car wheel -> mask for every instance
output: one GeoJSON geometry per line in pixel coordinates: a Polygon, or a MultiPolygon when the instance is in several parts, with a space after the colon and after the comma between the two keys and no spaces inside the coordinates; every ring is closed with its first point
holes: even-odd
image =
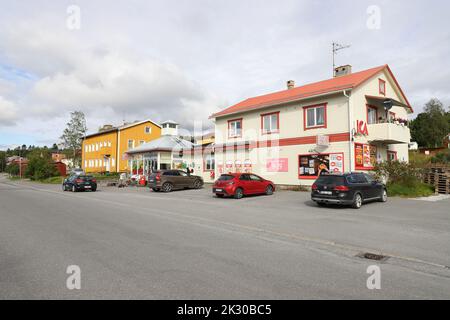
{"type": "Polygon", "coordinates": [[[216,194],[216,197],[221,198],[225,197],[224,196],[223,194],[216,194]]]}
{"type": "Polygon", "coordinates": [[[386,189],[383,188],[381,193],[380,200],[382,202],[387,202],[387,193],[386,189]]]}
{"type": "Polygon", "coordinates": [[[67,191],[66,185],[64,183],[62,186],[62,191],[67,191]]]}
{"type": "Polygon", "coordinates": [[[91,188],[92,192],[96,192],[96,190],[98,189],[94,188],[92,190],[91,188]]]}
{"type": "Polygon", "coordinates": [[[200,180],[195,180],[195,181],[193,185],[195,189],[200,189],[202,186],[202,184],[200,180]]]}
{"type": "Polygon", "coordinates": [[[363,201],[362,197],[360,193],[356,193],[354,199],[354,203],[353,201],[352,207],[355,209],[360,209],[362,205],[362,201],[363,201]]]}
{"type": "Polygon", "coordinates": [[[236,199],[241,199],[243,196],[243,192],[242,188],[237,188],[235,192],[234,197],[236,199]]]}
{"type": "Polygon", "coordinates": [[[173,188],[173,185],[171,183],[167,182],[163,184],[162,189],[165,192],[171,192],[173,188]]]}
{"type": "Polygon", "coordinates": [[[270,185],[266,187],[266,189],[265,194],[268,195],[273,195],[273,187],[270,185]]]}
{"type": "Polygon", "coordinates": [[[77,190],[74,184],[72,187],[72,192],[77,192],[77,190]]]}

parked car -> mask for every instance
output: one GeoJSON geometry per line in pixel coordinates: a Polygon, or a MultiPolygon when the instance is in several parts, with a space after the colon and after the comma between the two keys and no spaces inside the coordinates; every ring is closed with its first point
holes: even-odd
{"type": "Polygon", "coordinates": [[[148,187],[155,191],[171,192],[173,190],[178,189],[182,189],[191,188],[198,189],[202,188],[204,182],[202,177],[194,175],[189,174],[185,171],[179,170],[161,170],[153,173],[148,177],[148,187]]]}
{"type": "Polygon", "coordinates": [[[97,190],[97,184],[96,179],[89,175],[71,175],[71,176],[63,180],[62,189],[63,191],[67,191],[69,190],[75,192],[87,190],[90,190],[94,192],[97,190]]]}
{"type": "Polygon", "coordinates": [[[232,196],[237,199],[239,199],[246,195],[261,194],[272,195],[275,190],[275,184],[271,181],[265,179],[255,174],[247,173],[235,173],[231,174],[222,174],[215,182],[213,186],[212,191],[217,197],[232,196]]]}
{"type": "Polygon", "coordinates": [[[387,202],[387,194],[386,187],[384,184],[377,181],[367,173],[347,173],[345,174],[326,174],[319,176],[312,186],[311,195],[311,199],[321,206],[329,204],[349,205],[358,210],[364,202],[376,200],[383,202],[387,202]]]}

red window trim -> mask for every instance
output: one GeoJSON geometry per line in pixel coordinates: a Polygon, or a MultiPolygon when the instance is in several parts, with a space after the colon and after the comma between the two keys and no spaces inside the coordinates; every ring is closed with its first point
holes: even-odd
{"type": "Polygon", "coordinates": [[[228,138],[238,138],[242,137],[243,127],[243,118],[238,118],[234,119],[228,120],[228,138]],[[236,136],[231,136],[230,133],[230,123],[233,122],[237,122],[235,121],[240,121],[241,123],[241,134],[236,136]]]}
{"type": "MultiPolygon", "coordinates": [[[[300,162],[300,157],[302,156],[321,155],[326,155],[330,156],[332,154],[341,154],[343,159],[342,161],[343,165],[342,171],[345,172],[345,163],[344,152],[327,152],[325,153],[318,153],[298,154],[297,157],[297,162],[298,160],[297,170],[298,170],[300,162]]],[[[297,171],[298,177],[298,179],[309,180],[314,180],[318,178],[319,177],[318,175],[314,176],[312,176],[300,175],[297,171]]]]}
{"type": "MultiPolygon", "coordinates": [[[[356,152],[354,152],[354,158],[355,166],[355,170],[362,170],[369,171],[374,169],[375,167],[372,166],[372,167],[357,166],[356,163],[356,152]]],[[[369,145],[370,147],[370,144],[358,143],[354,143],[354,149],[356,149],[356,146],[359,145],[363,147],[365,145],[369,145]]]]}
{"type": "Polygon", "coordinates": [[[366,104],[366,122],[369,126],[369,109],[375,109],[376,113],[375,125],[378,121],[378,109],[377,107],[372,105],[366,104]]]}
{"type": "Polygon", "coordinates": [[[277,112],[273,112],[262,114],[260,114],[261,124],[261,133],[262,135],[271,134],[275,134],[280,132],[280,115],[279,117],[280,111],[275,111],[277,112]],[[265,132],[263,127],[264,121],[263,121],[265,116],[268,116],[273,115],[276,114],[277,116],[277,130],[274,130],[269,132],[265,132]]]}
{"type": "Polygon", "coordinates": [[[389,155],[392,154],[394,154],[395,155],[394,160],[394,161],[398,160],[397,155],[397,151],[387,150],[388,159],[386,160],[390,161],[389,155]]]}
{"type": "Polygon", "coordinates": [[[326,101],[325,103],[307,106],[304,106],[303,109],[303,119],[304,131],[309,130],[323,128],[327,128],[327,107],[328,103],[326,101]],[[324,124],[322,125],[310,127],[307,127],[306,114],[307,116],[307,109],[319,107],[323,107],[322,106],[324,107],[324,124]]]}
{"type": "Polygon", "coordinates": [[[379,81],[379,94],[385,96],[386,96],[386,81],[382,79],[378,79],[379,81]],[[384,85],[384,92],[381,90],[381,86],[382,82],[384,85]]]}

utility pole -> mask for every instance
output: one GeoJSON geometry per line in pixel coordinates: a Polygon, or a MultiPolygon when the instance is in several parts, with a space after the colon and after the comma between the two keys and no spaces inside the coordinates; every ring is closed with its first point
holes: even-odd
{"type": "Polygon", "coordinates": [[[335,66],[336,68],[335,61],[335,56],[337,53],[339,51],[350,47],[352,45],[342,45],[338,43],[334,42],[332,44],[332,55],[333,71],[332,75],[334,78],[335,66]]]}

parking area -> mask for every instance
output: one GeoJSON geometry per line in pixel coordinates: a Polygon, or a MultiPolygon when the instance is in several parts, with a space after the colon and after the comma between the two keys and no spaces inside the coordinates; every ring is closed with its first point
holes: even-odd
{"type": "MultiPolygon", "coordinates": [[[[2,223],[0,230],[1,250],[16,258],[17,242],[26,252],[39,243],[45,244],[46,265],[56,259],[59,265],[73,261],[105,272],[90,285],[103,288],[106,275],[120,279],[120,285],[140,287],[127,292],[108,292],[107,297],[256,298],[285,298],[432,297],[437,298],[450,297],[450,258],[448,245],[450,238],[449,199],[434,202],[394,198],[385,203],[375,202],[366,204],[359,210],[346,207],[318,207],[306,192],[280,191],[271,196],[251,196],[238,200],[230,198],[221,199],[214,197],[209,185],[199,190],[185,190],[168,193],[155,192],[139,187],[118,188],[114,187],[99,187],[97,192],[63,192],[59,186],[3,181],[0,185],[2,189],[0,196],[2,223]],[[380,293],[369,292],[365,287],[365,268],[372,264],[382,264],[391,289],[380,293]],[[356,256],[364,251],[386,255],[390,258],[383,262],[361,259],[356,256]],[[160,292],[149,284],[150,278],[163,288],[160,292]],[[135,277],[151,287],[141,287],[135,277]],[[29,237],[27,245],[22,237],[29,237]]],[[[22,258],[13,262],[28,261],[32,265],[41,265],[40,257],[34,256],[30,261],[22,258]]],[[[106,297],[92,288],[86,296],[81,293],[81,297],[106,297]]],[[[44,296],[53,297],[54,291],[44,289],[44,296]]]]}

